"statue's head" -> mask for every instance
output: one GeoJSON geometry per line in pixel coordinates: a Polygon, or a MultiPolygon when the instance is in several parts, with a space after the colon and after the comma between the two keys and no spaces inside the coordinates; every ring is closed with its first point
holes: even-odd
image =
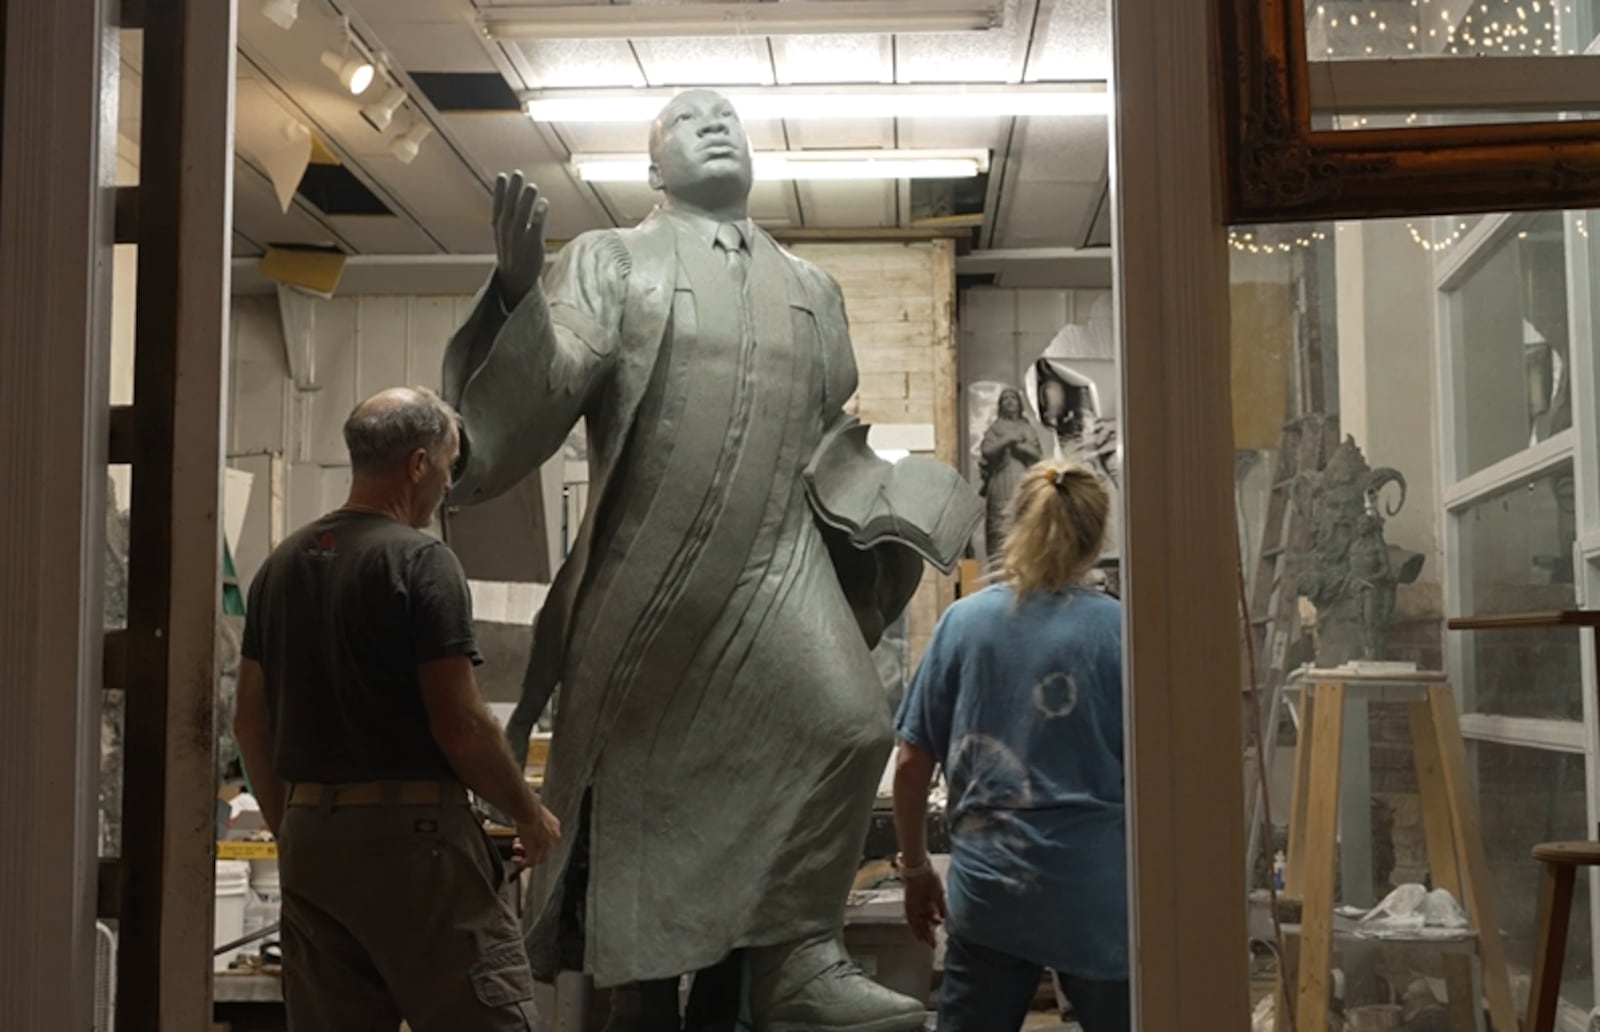
{"type": "Polygon", "coordinates": [[[650,186],[670,196],[712,209],[747,197],[753,181],[752,157],[746,132],[730,101],[717,92],[698,89],[675,96],[659,114],[650,131],[650,186]]]}
{"type": "Polygon", "coordinates": [[[998,403],[998,413],[1000,418],[1013,420],[1023,418],[1023,401],[1021,392],[1013,388],[1005,388],[1000,395],[998,403]]]}

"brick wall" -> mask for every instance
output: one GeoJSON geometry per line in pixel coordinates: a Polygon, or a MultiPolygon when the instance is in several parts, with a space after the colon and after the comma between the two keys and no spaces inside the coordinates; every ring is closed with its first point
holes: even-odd
{"type": "MultiPolygon", "coordinates": [[[[855,242],[792,244],[790,250],[827,271],[838,281],[844,295],[860,381],[857,394],[846,407],[863,421],[873,425],[918,424],[934,426],[935,455],[954,465],[958,455],[956,359],[954,323],[954,250],[952,240],[913,242],[855,242]]],[[[912,664],[921,656],[939,613],[953,596],[952,582],[930,567],[907,613],[907,636],[912,664]]]]}

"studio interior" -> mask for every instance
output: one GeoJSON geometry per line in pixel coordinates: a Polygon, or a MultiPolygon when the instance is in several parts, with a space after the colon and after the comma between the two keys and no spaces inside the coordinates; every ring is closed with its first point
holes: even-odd
{"type": "Polygon", "coordinates": [[[1600,255],[1595,0],[0,0],[0,257],[7,404],[16,414],[4,575],[0,740],[20,816],[0,857],[0,1029],[123,1032],[537,1029],[541,1032],[1178,1032],[1592,1032],[1600,1027],[1600,652],[1600,255]]]}

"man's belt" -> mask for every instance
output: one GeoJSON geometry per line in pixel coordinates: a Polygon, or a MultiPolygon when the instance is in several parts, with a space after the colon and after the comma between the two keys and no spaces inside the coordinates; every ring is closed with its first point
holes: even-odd
{"type": "Polygon", "coordinates": [[[369,781],[334,784],[296,783],[289,790],[287,802],[289,806],[317,806],[438,805],[467,804],[467,790],[457,781],[369,781]]]}

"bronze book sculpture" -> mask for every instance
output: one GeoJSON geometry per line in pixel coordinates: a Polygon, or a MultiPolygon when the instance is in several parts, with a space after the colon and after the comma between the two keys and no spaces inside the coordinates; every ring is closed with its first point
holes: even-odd
{"type": "Polygon", "coordinates": [[[827,274],[781,249],[746,213],[753,168],[745,133],[727,99],[702,90],[673,98],[651,129],[651,183],[665,198],[638,228],[587,232],[563,248],[543,283],[545,203],[519,173],[499,179],[494,204],[498,267],[446,352],[443,387],[464,421],[466,453],[449,503],[469,506],[509,489],[556,452],[580,417],[590,438],[591,500],[581,531],[538,619],[522,697],[508,731],[520,756],[554,689],[561,688],[546,776],[546,800],[567,829],[560,852],[533,875],[529,953],[540,978],[580,964],[602,986],[668,986],[675,1007],[677,978],[740,957],[748,1012],[757,1030],[882,1032],[922,1028],[923,1006],[874,985],[848,965],[839,941],[844,907],[892,740],[890,714],[869,649],[912,597],[925,559],[948,572],[983,516],[980,500],[952,469],[924,458],[897,469],[867,449],[864,428],[842,408],[858,383],[840,289],[827,274]]]}

